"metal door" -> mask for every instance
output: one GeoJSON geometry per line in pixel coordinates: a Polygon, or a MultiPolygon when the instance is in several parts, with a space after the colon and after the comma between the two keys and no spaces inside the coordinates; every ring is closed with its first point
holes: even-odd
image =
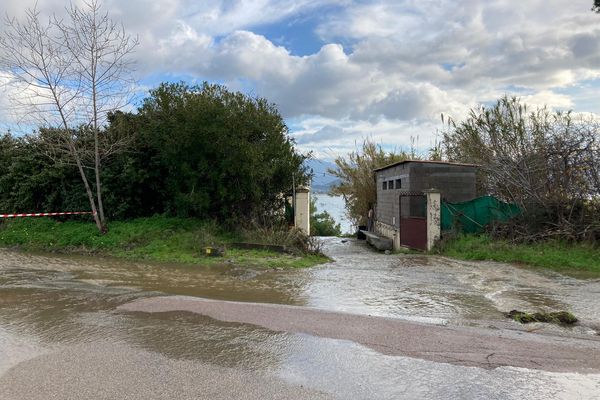
{"type": "Polygon", "coordinates": [[[427,230],[426,207],[426,195],[421,192],[407,192],[400,192],[399,199],[399,219],[400,241],[401,245],[412,249],[427,250],[427,230]]]}

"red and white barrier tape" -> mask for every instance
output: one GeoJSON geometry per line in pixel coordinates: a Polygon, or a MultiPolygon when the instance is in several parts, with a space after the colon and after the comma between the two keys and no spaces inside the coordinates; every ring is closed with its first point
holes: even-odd
{"type": "Polygon", "coordinates": [[[75,215],[91,215],[95,213],[91,212],[57,212],[55,213],[34,213],[12,214],[0,214],[0,218],[7,218],[28,217],[39,217],[52,216],[75,215]]]}

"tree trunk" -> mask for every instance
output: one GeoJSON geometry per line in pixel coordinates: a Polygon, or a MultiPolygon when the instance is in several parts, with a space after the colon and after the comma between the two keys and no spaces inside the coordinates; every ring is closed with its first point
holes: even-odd
{"type": "Polygon", "coordinates": [[[98,211],[99,222],[102,227],[101,231],[104,235],[108,230],[106,223],[105,218],[103,207],[102,196],[102,189],[100,175],[100,164],[101,164],[99,152],[99,147],[98,130],[97,127],[94,131],[95,147],[94,151],[95,159],[95,166],[96,192],[98,211]]]}
{"type": "Polygon", "coordinates": [[[84,169],[80,159],[76,152],[76,150],[73,145],[71,145],[73,154],[82,180],[89,200],[95,223],[98,229],[101,234],[105,234],[107,231],[105,224],[101,220],[97,210],[95,201],[93,193],[91,189],[84,169]]]}

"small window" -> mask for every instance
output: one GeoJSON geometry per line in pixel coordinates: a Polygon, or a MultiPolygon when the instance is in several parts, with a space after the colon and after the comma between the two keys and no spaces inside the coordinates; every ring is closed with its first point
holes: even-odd
{"type": "Polygon", "coordinates": [[[388,182],[388,189],[394,189],[394,181],[392,180],[388,182]]]}
{"type": "Polygon", "coordinates": [[[387,181],[384,181],[383,184],[382,188],[384,189],[382,190],[387,190],[387,181]]]}
{"type": "Polygon", "coordinates": [[[396,189],[400,189],[402,186],[401,182],[403,181],[400,179],[396,179],[396,183],[395,185],[396,189]]]}

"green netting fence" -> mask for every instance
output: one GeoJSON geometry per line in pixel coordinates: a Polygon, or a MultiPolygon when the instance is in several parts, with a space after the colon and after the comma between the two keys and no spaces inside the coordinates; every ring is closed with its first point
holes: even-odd
{"type": "Polygon", "coordinates": [[[466,233],[475,233],[483,231],[485,226],[495,221],[505,221],[519,214],[521,210],[516,204],[506,203],[492,196],[484,196],[466,202],[456,203],[442,202],[441,213],[441,220],[442,230],[449,230],[456,229],[466,233]]]}

